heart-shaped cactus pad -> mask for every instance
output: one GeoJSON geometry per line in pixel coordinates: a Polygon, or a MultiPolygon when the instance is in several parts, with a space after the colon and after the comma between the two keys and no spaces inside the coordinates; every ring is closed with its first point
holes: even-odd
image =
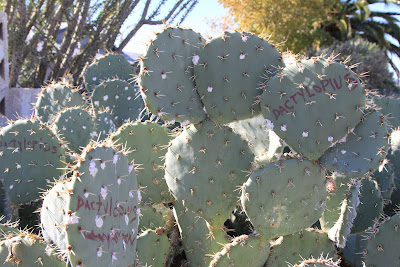
{"type": "Polygon", "coordinates": [[[346,65],[334,61],[330,59],[314,58],[297,62],[287,66],[270,80],[268,86],[262,95],[261,107],[269,129],[273,129],[293,150],[312,160],[316,160],[331,146],[350,132],[360,120],[362,116],[366,101],[366,96],[360,80],[346,65]]]}

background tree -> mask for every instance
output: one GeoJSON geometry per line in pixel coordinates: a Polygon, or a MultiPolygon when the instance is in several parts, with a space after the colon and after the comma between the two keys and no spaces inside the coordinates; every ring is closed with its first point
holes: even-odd
{"type": "Polygon", "coordinates": [[[68,73],[72,74],[75,81],[81,81],[83,71],[99,50],[121,52],[123,49],[143,25],[150,25],[165,24],[169,25],[181,23],[197,3],[199,0],[162,0],[158,1],[146,0],[0,0],[0,10],[4,10],[8,15],[10,74],[10,87],[20,86],[25,87],[39,87],[49,80],[56,80],[68,73]],[[116,40],[128,18],[134,21],[127,36],[123,36],[118,46],[116,40]],[[65,31],[60,39],[59,33],[61,29],[65,31]],[[55,40],[59,41],[59,46],[55,40]]]}

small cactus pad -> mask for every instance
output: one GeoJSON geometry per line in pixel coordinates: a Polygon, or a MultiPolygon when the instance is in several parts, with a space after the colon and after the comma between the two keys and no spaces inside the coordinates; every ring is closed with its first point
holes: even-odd
{"type": "Polygon", "coordinates": [[[68,246],[66,250],[70,261],[73,266],[128,266],[134,262],[136,247],[137,232],[140,210],[138,206],[138,192],[135,172],[129,168],[128,160],[125,155],[108,146],[104,143],[97,146],[89,145],[75,169],[72,180],[69,184],[70,192],[66,215],[64,221],[67,226],[67,240],[68,246]]]}
{"type": "Polygon", "coordinates": [[[399,250],[400,242],[400,232],[399,228],[400,222],[400,214],[395,214],[389,219],[381,224],[378,228],[374,230],[374,233],[369,240],[366,252],[366,257],[365,259],[367,267],[396,266],[400,266],[399,250]]]}
{"type": "Polygon", "coordinates": [[[197,64],[199,48],[205,43],[200,34],[188,29],[174,28],[166,28],[165,30],[157,34],[156,38],[150,44],[142,62],[140,76],[141,93],[146,105],[150,112],[166,121],[174,122],[197,123],[205,119],[206,114],[203,109],[203,105],[198,94],[194,80],[193,64],[197,64]]]}
{"type": "Polygon", "coordinates": [[[368,115],[364,116],[362,121],[354,128],[352,128],[344,143],[337,144],[324,153],[320,160],[321,165],[325,166],[329,170],[344,174],[349,177],[358,177],[366,175],[372,175],[375,170],[381,165],[388,151],[388,134],[386,124],[379,112],[375,111],[371,111],[368,115]]]}
{"type": "Polygon", "coordinates": [[[135,266],[165,266],[170,247],[169,239],[163,232],[159,233],[156,231],[149,229],[139,235],[137,240],[135,266]]]}
{"type": "Polygon", "coordinates": [[[283,65],[280,59],[282,55],[274,47],[265,40],[249,33],[227,32],[223,35],[213,39],[199,52],[199,62],[194,68],[197,76],[195,81],[200,95],[209,116],[212,120],[218,123],[227,123],[238,120],[246,119],[260,114],[260,108],[259,104],[263,90],[268,79],[276,72],[278,67],[283,65]]]}
{"type": "Polygon", "coordinates": [[[64,160],[64,152],[58,140],[55,136],[45,125],[33,120],[18,120],[1,129],[0,134],[0,178],[3,182],[10,204],[20,204],[27,203],[33,200],[39,199],[41,190],[46,190],[49,183],[58,178],[62,174],[64,165],[61,161],[64,160]]]}
{"type": "Polygon", "coordinates": [[[143,231],[150,229],[154,230],[158,228],[164,229],[168,231],[170,227],[170,225],[174,223],[174,219],[173,216],[172,211],[169,207],[165,207],[164,204],[158,203],[160,204],[145,204],[141,202],[139,205],[141,213],[139,223],[139,229],[143,231]]]}
{"type": "Polygon", "coordinates": [[[128,160],[138,166],[136,174],[137,176],[139,188],[145,193],[142,196],[142,201],[151,203],[172,202],[173,198],[168,189],[164,176],[165,174],[163,166],[164,162],[162,161],[167,151],[167,147],[170,140],[168,128],[162,126],[158,124],[150,122],[138,122],[134,123],[127,123],[118,129],[118,131],[111,136],[112,140],[117,144],[120,144],[130,152],[127,156],[128,160]]]}
{"type": "Polygon", "coordinates": [[[251,170],[251,162],[254,158],[246,142],[237,135],[234,134],[230,128],[221,125],[217,125],[211,121],[205,121],[196,125],[192,125],[186,129],[174,139],[168,149],[166,156],[166,161],[165,178],[172,193],[177,200],[184,203],[185,207],[201,216],[205,219],[212,225],[222,226],[223,222],[228,218],[235,206],[237,199],[236,191],[237,187],[244,183],[247,178],[245,172],[251,170]]]}
{"type": "Polygon", "coordinates": [[[348,236],[346,241],[346,245],[345,247],[340,249],[341,255],[342,257],[345,261],[347,263],[351,266],[358,267],[365,267],[364,260],[364,251],[366,250],[368,243],[368,238],[369,240],[371,234],[370,233],[362,232],[364,233],[356,234],[352,234],[348,236]]]}
{"type": "Polygon", "coordinates": [[[210,264],[209,267],[226,266],[247,266],[262,267],[265,263],[268,258],[270,247],[269,241],[264,240],[258,236],[252,235],[242,235],[233,239],[230,243],[224,244],[221,251],[213,255],[213,259],[210,264]]]}
{"type": "Polygon", "coordinates": [[[281,237],[271,248],[271,252],[267,262],[266,261],[266,266],[271,267],[287,266],[285,264],[289,262],[293,264],[296,263],[300,263],[303,259],[310,258],[318,258],[321,254],[330,256],[331,257],[336,257],[336,249],[333,243],[329,239],[327,235],[319,231],[312,229],[306,229],[306,230],[281,237]]]}
{"type": "Polygon", "coordinates": [[[395,181],[394,168],[393,168],[391,163],[390,162],[387,164],[383,165],[379,168],[373,173],[372,178],[378,183],[379,189],[381,196],[384,200],[388,200],[390,199],[394,189],[395,189],[395,181]]]}
{"type": "Polygon", "coordinates": [[[389,121],[391,127],[394,129],[400,126],[400,117],[398,113],[398,112],[400,108],[400,99],[399,99],[395,97],[390,97],[379,95],[375,95],[373,98],[374,103],[380,108],[380,113],[385,116],[386,116],[389,121]]]}
{"type": "Polygon", "coordinates": [[[101,83],[109,79],[119,79],[124,81],[131,82],[136,74],[133,68],[125,58],[124,56],[115,54],[108,54],[101,58],[95,60],[88,68],[84,76],[84,80],[86,89],[90,94],[94,89],[97,86],[101,83]]]}
{"type": "Polygon", "coordinates": [[[279,237],[281,235],[294,233],[311,226],[318,220],[325,208],[327,193],[325,183],[325,176],[320,166],[306,160],[290,159],[292,160],[280,161],[271,163],[264,168],[253,172],[248,180],[242,187],[241,203],[254,226],[254,230],[261,234],[268,239],[279,237]]]}
{"type": "Polygon", "coordinates": [[[0,248],[0,260],[3,266],[11,266],[30,267],[34,266],[55,267],[61,267],[66,266],[65,262],[58,258],[54,250],[50,246],[43,244],[43,240],[39,237],[35,235],[25,232],[21,232],[12,236],[6,237],[6,239],[1,241],[0,248]]]}
{"type": "Polygon", "coordinates": [[[368,227],[373,227],[380,217],[381,214],[383,214],[383,208],[384,204],[378,185],[375,180],[370,179],[366,178],[361,180],[361,185],[360,189],[359,198],[360,203],[357,208],[357,216],[354,221],[351,230],[351,234],[364,232],[368,227]]]}
{"type": "Polygon", "coordinates": [[[228,126],[232,128],[235,133],[239,134],[243,138],[249,142],[249,146],[256,158],[254,159],[258,162],[260,161],[266,163],[280,157],[283,150],[283,146],[280,141],[279,137],[272,131],[266,128],[264,116],[260,115],[249,119],[242,120],[228,124],[228,126]]]}
{"type": "Polygon", "coordinates": [[[140,99],[136,99],[135,96],[137,89],[131,84],[125,81],[121,80],[107,80],[95,87],[95,88],[92,94],[92,100],[93,106],[96,112],[100,110],[108,110],[112,111],[112,117],[114,122],[117,126],[121,126],[121,125],[129,120],[134,121],[138,118],[140,113],[143,108],[143,103],[140,99]]]}
{"type": "Polygon", "coordinates": [[[342,64],[323,59],[308,59],[289,65],[269,81],[268,86],[262,95],[261,108],[264,116],[267,120],[267,125],[272,129],[294,150],[313,160],[318,159],[328,148],[341,139],[353,129],[362,117],[366,99],[361,82],[354,73],[342,64]]]}
{"type": "Polygon", "coordinates": [[[84,100],[77,90],[72,87],[71,85],[62,83],[53,83],[43,88],[39,94],[38,99],[35,106],[35,111],[36,115],[41,122],[46,123],[51,123],[57,113],[66,108],[70,107],[81,106],[85,105],[84,100]]]}
{"type": "Polygon", "coordinates": [[[77,107],[73,108],[69,108],[62,111],[59,114],[56,118],[54,123],[55,129],[59,136],[59,139],[65,144],[66,144],[69,150],[76,153],[80,153],[80,150],[88,145],[91,139],[91,135],[95,128],[94,120],[87,110],[77,107]]]}

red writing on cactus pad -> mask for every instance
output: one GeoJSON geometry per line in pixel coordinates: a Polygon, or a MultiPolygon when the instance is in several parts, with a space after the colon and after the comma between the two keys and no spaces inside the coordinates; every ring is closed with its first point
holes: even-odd
{"type": "Polygon", "coordinates": [[[40,151],[47,152],[55,154],[57,153],[57,146],[51,146],[45,142],[43,142],[42,138],[30,140],[25,138],[21,139],[18,139],[14,138],[14,139],[6,141],[2,140],[1,142],[0,140],[0,149],[5,148],[14,151],[16,148],[20,151],[40,151]]]}

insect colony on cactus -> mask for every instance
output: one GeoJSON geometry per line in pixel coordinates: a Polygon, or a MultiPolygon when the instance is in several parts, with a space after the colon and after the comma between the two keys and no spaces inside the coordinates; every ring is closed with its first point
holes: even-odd
{"type": "Polygon", "coordinates": [[[1,176],[7,201],[4,207],[10,219],[24,222],[22,205],[40,205],[41,236],[22,230],[6,229],[0,251],[4,263],[31,266],[33,260],[47,266],[65,265],[76,266],[174,266],[181,264],[197,266],[339,266],[340,261],[359,266],[399,265],[398,255],[390,250],[399,244],[397,229],[399,216],[392,207],[400,202],[396,176],[397,166],[397,99],[376,95],[364,88],[360,77],[344,64],[335,61],[334,57],[286,58],[266,40],[249,33],[230,32],[210,40],[188,29],[166,28],[156,36],[141,59],[141,70],[137,74],[122,56],[110,54],[90,65],[85,75],[85,94],[79,94],[77,89],[66,83],[51,83],[39,95],[35,110],[36,117],[11,122],[0,131],[1,176]],[[34,242],[45,243],[40,256],[30,256],[18,250],[33,249],[34,242]],[[53,257],[49,251],[58,252],[59,258],[53,257]]]}

